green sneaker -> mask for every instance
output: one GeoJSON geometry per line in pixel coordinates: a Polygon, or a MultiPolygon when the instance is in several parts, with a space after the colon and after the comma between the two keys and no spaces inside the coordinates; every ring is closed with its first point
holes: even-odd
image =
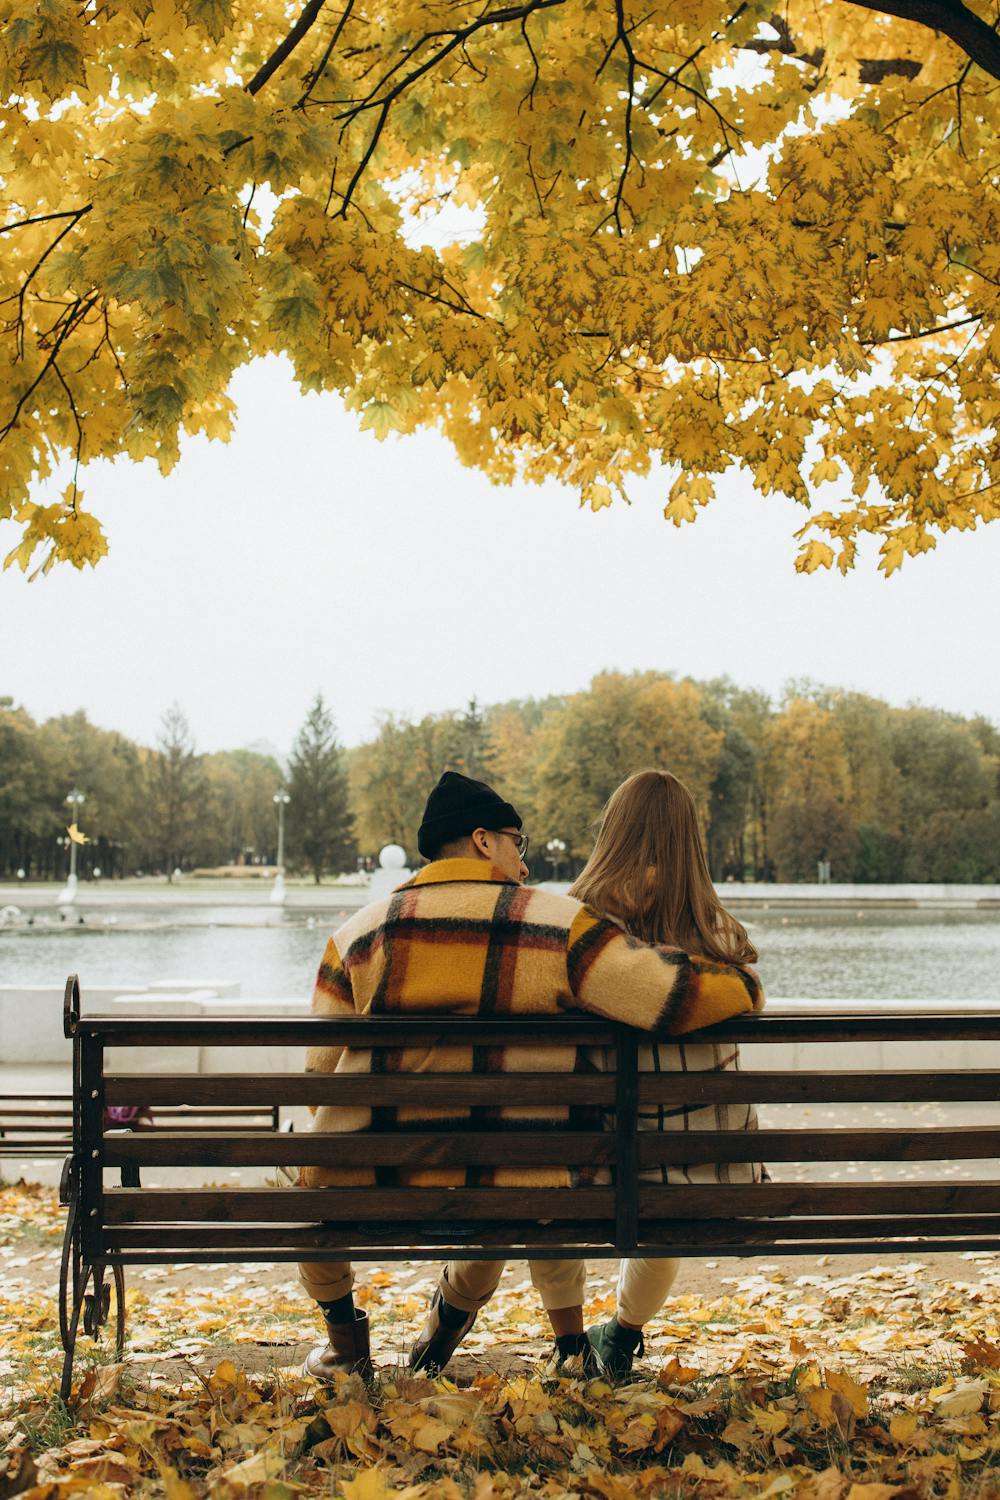
{"type": "Polygon", "coordinates": [[[645,1346],[642,1332],[621,1326],[615,1317],[607,1322],[587,1330],[587,1338],[594,1352],[601,1374],[612,1383],[623,1383],[631,1378],[634,1355],[645,1356],[645,1346]]]}

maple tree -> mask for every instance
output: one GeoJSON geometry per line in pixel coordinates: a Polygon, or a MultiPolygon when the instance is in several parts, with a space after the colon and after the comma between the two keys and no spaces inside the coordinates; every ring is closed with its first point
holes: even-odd
{"type": "Polygon", "coordinates": [[[695,517],[728,469],[806,506],[797,567],[853,566],[860,537],[874,534],[886,573],[952,528],[969,529],[1000,514],[998,397],[1000,41],[986,0],[793,0],[776,15],[763,0],[509,0],[305,1],[296,15],[274,0],[0,0],[0,171],[6,208],[0,220],[0,515],[21,525],[11,561],[95,563],[107,548],[97,517],[82,505],[78,468],[99,458],[154,459],[164,473],[177,461],[182,432],[226,438],[235,417],[228,386],[235,369],[261,354],[285,354],[303,391],[338,391],[376,434],[437,426],[463,459],[499,480],[560,478],[596,510],[626,493],[629,477],[665,464],[665,516],[678,525],[695,517]],[[62,497],[43,493],[60,465],[73,471],[62,497]]]}

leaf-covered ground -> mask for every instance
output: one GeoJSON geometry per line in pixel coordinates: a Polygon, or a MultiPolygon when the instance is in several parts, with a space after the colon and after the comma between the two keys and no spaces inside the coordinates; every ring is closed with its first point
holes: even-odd
{"type": "MultiPolygon", "coordinates": [[[[118,1365],[109,1346],[81,1339],[75,1396],[67,1410],[56,1395],[60,1362],[53,1295],[62,1216],[51,1190],[21,1187],[0,1190],[0,1494],[47,1500],[69,1495],[272,1500],[318,1494],[349,1500],[506,1500],[517,1497],[787,1497],[791,1500],[917,1500],[933,1496],[1000,1497],[1000,1257],[978,1255],[920,1262],[752,1261],[709,1263],[685,1272],[655,1328],[640,1380],[614,1391],[602,1382],[547,1376],[545,1326],[523,1266],[513,1266],[449,1374],[438,1382],[408,1377],[403,1364],[435,1278],[432,1266],[404,1266],[369,1272],[359,1298],[369,1309],[380,1379],[372,1392],[354,1378],[321,1390],[299,1374],[303,1354],[316,1335],[316,1317],[287,1266],[151,1268],[129,1275],[129,1353],[118,1365]]],[[[591,1317],[613,1308],[609,1265],[594,1266],[591,1317]]]]}

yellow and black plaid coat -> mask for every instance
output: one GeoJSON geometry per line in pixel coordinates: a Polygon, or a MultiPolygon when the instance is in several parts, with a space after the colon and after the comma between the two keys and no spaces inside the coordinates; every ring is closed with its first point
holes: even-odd
{"type": "MultiPolygon", "coordinates": [[[[444,859],[427,865],[388,898],[356,913],[328,942],[316,981],[312,1010],[319,1016],[434,1014],[538,1016],[578,1008],[646,1030],[662,1028],[679,1035],[761,1007],[764,1000],[754,975],[672,949],[642,944],[613,923],[571,897],[517,884],[482,859],[444,859]]],[[[577,1047],[538,1047],[527,1044],[498,1048],[419,1046],[403,1048],[310,1048],[306,1065],[311,1072],[511,1072],[577,1068],[577,1047]]],[[[564,1122],[569,1114],[565,1106],[503,1106],[468,1110],[320,1107],[314,1117],[314,1130],[352,1132],[401,1128],[454,1128],[474,1116],[477,1128],[515,1129],[564,1122]]],[[[489,1168],[408,1170],[352,1168],[347,1146],[344,1168],[303,1168],[302,1183],[308,1186],[360,1184],[393,1180],[411,1186],[482,1185],[562,1185],[569,1180],[565,1168],[489,1168]]]]}

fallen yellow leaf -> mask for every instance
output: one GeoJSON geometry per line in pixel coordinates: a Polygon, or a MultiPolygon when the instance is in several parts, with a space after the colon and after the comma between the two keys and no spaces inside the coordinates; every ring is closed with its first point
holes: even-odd
{"type": "Polygon", "coordinates": [[[862,1418],[866,1416],[868,1411],[868,1392],[866,1387],[855,1382],[849,1375],[825,1369],[824,1374],[827,1387],[844,1397],[857,1417],[862,1418]]]}
{"type": "Polygon", "coordinates": [[[901,1413],[892,1417],[889,1426],[890,1435],[895,1442],[905,1444],[909,1443],[917,1431],[918,1425],[918,1417],[912,1413],[901,1413]]]}

